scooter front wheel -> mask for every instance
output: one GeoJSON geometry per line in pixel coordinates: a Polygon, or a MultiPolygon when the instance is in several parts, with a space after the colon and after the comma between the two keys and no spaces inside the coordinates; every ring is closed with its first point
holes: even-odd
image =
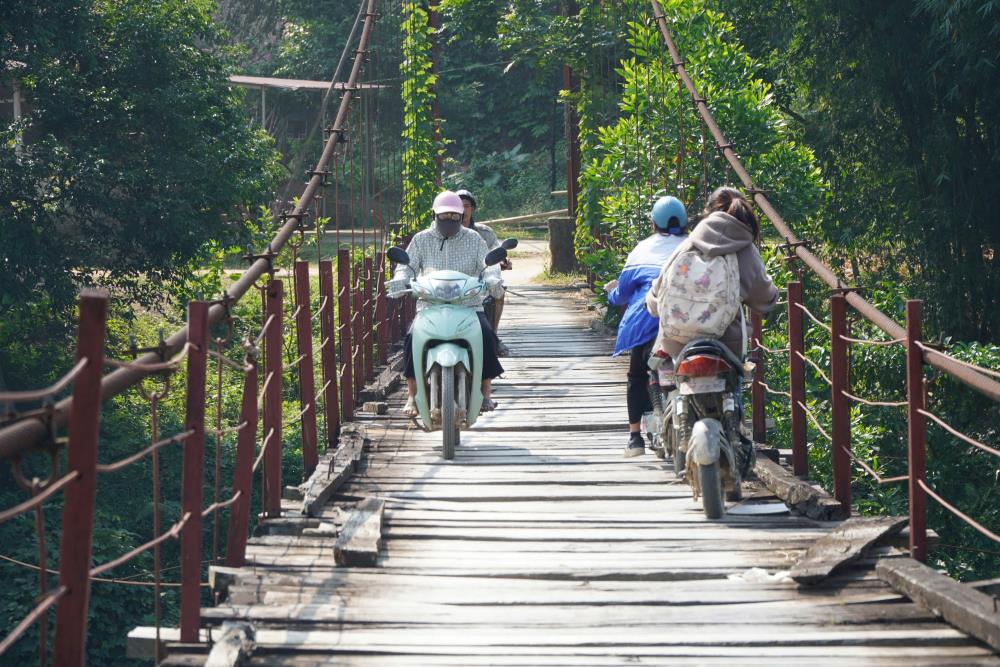
{"type": "Polygon", "coordinates": [[[453,460],[459,435],[459,427],[456,414],[455,367],[441,368],[441,404],[443,447],[443,457],[447,460],[453,460]]]}
{"type": "Polygon", "coordinates": [[[720,519],[725,513],[725,504],[723,500],[723,493],[719,462],[708,465],[698,465],[699,484],[703,507],[706,517],[710,519],[720,519]]]}

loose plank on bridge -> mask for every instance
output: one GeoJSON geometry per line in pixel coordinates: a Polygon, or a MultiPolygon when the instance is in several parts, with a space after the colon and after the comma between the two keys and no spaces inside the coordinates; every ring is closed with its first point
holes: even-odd
{"type": "MultiPolygon", "coordinates": [[[[807,665],[838,663],[874,665],[1000,665],[988,648],[944,624],[879,581],[866,558],[806,590],[774,572],[787,571],[806,550],[836,525],[798,516],[741,516],[710,523],[666,465],[653,457],[622,459],[625,363],[609,357],[612,342],[590,330],[585,309],[568,291],[522,290],[532,298],[509,301],[502,335],[517,356],[503,360],[508,372],[494,390],[502,410],[484,417],[475,430],[465,433],[455,462],[443,462],[437,449],[441,435],[415,431],[398,415],[402,396],[389,395],[390,414],[364,420],[370,449],[355,475],[309,517],[290,519],[250,541],[247,568],[226,573],[228,600],[204,613],[207,626],[235,619],[252,619],[259,646],[250,664],[298,667],[329,665],[551,665],[684,664],[807,665]],[[333,553],[335,540],[353,507],[364,497],[384,500],[383,545],[374,567],[337,567],[333,553]]],[[[201,664],[195,651],[174,650],[166,665],[201,664]]],[[[295,514],[302,504],[288,501],[282,506],[295,514]]]]}

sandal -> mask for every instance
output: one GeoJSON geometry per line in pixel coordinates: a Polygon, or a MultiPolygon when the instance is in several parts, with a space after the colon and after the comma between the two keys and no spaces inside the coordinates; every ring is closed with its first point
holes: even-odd
{"type": "Polygon", "coordinates": [[[482,403],[481,412],[490,412],[494,411],[497,407],[497,403],[490,398],[484,398],[482,403]]]}
{"type": "Polygon", "coordinates": [[[416,405],[415,401],[415,397],[409,397],[403,408],[403,412],[404,416],[412,418],[418,416],[419,412],[416,405]]]}

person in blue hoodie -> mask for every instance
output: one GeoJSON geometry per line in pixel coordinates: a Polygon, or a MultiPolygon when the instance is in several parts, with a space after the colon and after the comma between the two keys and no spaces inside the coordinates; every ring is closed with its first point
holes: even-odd
{"type": "Polygon", "coordinates": [[[687,215],[684,205],[674,196],[662,196],[654,203],[650,216],[654,233],[639,243],[630,253],[619,277],[604,285],[610,306],[627,306],[619,327],[613,357],[630,351],[630,363],[627,378],[627,405],[630,437],[625,449],[625,458],[645,454],[645,445],[641,429],[641,418],[644,413],[652,410],[648,390],[648,358],[659,329],[659,320],[646,310],[645,298],[654,280],[658,277],[662,267],[670,258],[686,237],[687,215]]]}

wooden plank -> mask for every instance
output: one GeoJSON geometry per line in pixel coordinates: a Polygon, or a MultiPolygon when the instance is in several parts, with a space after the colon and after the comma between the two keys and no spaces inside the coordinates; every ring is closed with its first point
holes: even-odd
{"type": "Polygon", "coordinates": [[[845,508],[825,492],[793,476],[788,470],[764,457],[757,457],[754,471],[759,479],[779,498],[794,510],[814,519],[826,521],[848,519],[849,508],[845,508]]]}
{"type": "Polygon", "coordinates": [[[366,435],[367,430],[364,426],[354,423],[342,424],[338,449],[325,453],[314,472],[303,486],[303,497],[301,515],[313,516],[322,509],[328,499],[348,481],[356,469],[368,440],[366,435]]]}
{"type": "Polygon", "coordinates": [[[791,569],[791,577],[800,584],[814,584],[828,577],[834,570],[858,559],[866,549],[884,537],[897,533],[909,522],[906,517],[855,517],[846,521],[836,529],[817,540],[791,569]]]}
{"type": "Polygon", "coordinates": [[[1000,650],[1000,618],[994,598],[970,586],[960,583],[920,562],[907,558],[896,558],[881,560],[876,567],[876,573],[893,588],[954,626],[988,644],[995,650],[1000,650]]]}
{"type": "Polygon", "coordinates": [[[374,566],[378,558],[382,540],[382,524],[385,505],[385,501],[377,498],[367,498],[360,503],[349,515],[334,545],[335,561],[342,566],[374,566]]]}
{"type": "Polygon", "coordinates": [[[255,647],[254,639],[255,635],[254,627],[250,623],[239,621],[225,621],[222,625],[222,635],[213,645],[207,659],[204,663],[204,667],[242,667],[248,664],[255,647]]]}

